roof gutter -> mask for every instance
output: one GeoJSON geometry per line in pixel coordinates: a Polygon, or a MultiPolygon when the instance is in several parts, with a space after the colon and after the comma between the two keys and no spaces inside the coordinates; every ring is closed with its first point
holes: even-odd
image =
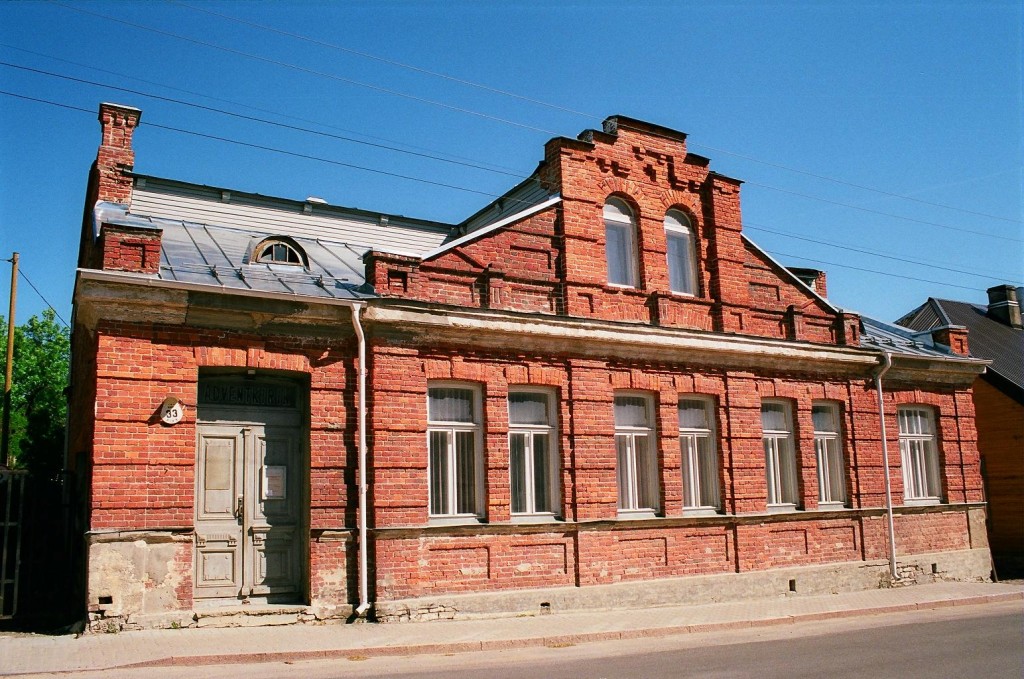
{"type": "Polygon", "coordinates": [[[895,581],[900,579],[897,568],[894,523],[894,517],[886,427],[882,385],[882,377],[892,368],[892,357],[890,352],[883,350],[881,354],[883,363],[874,375],[879,415],[882,446],[885,493],[885,506],[887,519],[890,577],[895,581]]]}

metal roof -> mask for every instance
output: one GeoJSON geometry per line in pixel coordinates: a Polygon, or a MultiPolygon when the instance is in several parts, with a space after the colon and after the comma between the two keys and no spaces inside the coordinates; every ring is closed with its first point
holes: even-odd
{"type": "Polygon", "coordinates": [[[270,234],[220,226],[124,214],[116,215],[116,205],[102,204],[103,221],[111,224],[162,230],[160,267],[155,279],[232,289],[336,299],[360,299],[376,297],[366,286],[362,257],[368,247],[305,237],[292,237],[291,241],[302,249],[309,265],[253,263],[249,259],[258,244],[267,239],[270,234]]]}
{"type": "Polygon", "coordinates": [[[949,350],[938,345],[933,341],[930,332],[916,332],[910,329],[861,315],[861,324],[862,328],[861,347],[883,350],[894,354],[935,358],[940,357],[952,357],[957,356],[949,350]]]}

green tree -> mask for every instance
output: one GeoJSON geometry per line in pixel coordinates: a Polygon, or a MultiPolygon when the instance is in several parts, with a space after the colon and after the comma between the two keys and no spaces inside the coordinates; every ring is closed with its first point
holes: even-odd
{"type": "MultiPolygon", "coordinates": [[[[54,478],[62,469],[67,407],[65,392],[69,377],[70,343],[69,331],[57,323],[55,313],[48,308],[40,316],[34,316],[15,329],[13,380],[10,421],[11,425],[10,451],[14,467],[26,468],[35,475],[48,478],[54,478]]],[[[0,370],[6,370],[7,323],[0,316],[0,370]]]]}

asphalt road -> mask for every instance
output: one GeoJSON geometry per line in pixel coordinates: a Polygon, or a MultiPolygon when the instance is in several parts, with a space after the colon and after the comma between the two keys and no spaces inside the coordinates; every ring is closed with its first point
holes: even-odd
{"type": "Polygon", "coordinates": [[[309,679],[384,677],[399,679],[423,679],[428,677],[502,679],[524,678],[563,679],[627,679],[642,678],[761,679],[844,678],[1017,679],[1024,677],[1024,606],[1019,602],[850,618],[744,630],[508,651],[384,658],[352,657],[327,661],[112,670],[59,675],[77,677],[181,679],[186,677],[264,679],[283,677],[309,679]]]}

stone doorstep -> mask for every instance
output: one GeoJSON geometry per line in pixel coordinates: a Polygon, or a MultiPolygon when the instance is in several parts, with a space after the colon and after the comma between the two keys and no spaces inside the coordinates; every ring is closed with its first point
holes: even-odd
{"type": "Polygon", "coordinates": [[[222,607],[194,610],[195,627],[204,628],[252,627],[299,624],[312,617],[307,606],[270,605],[252,606],[238,606],[222,607]]]}

